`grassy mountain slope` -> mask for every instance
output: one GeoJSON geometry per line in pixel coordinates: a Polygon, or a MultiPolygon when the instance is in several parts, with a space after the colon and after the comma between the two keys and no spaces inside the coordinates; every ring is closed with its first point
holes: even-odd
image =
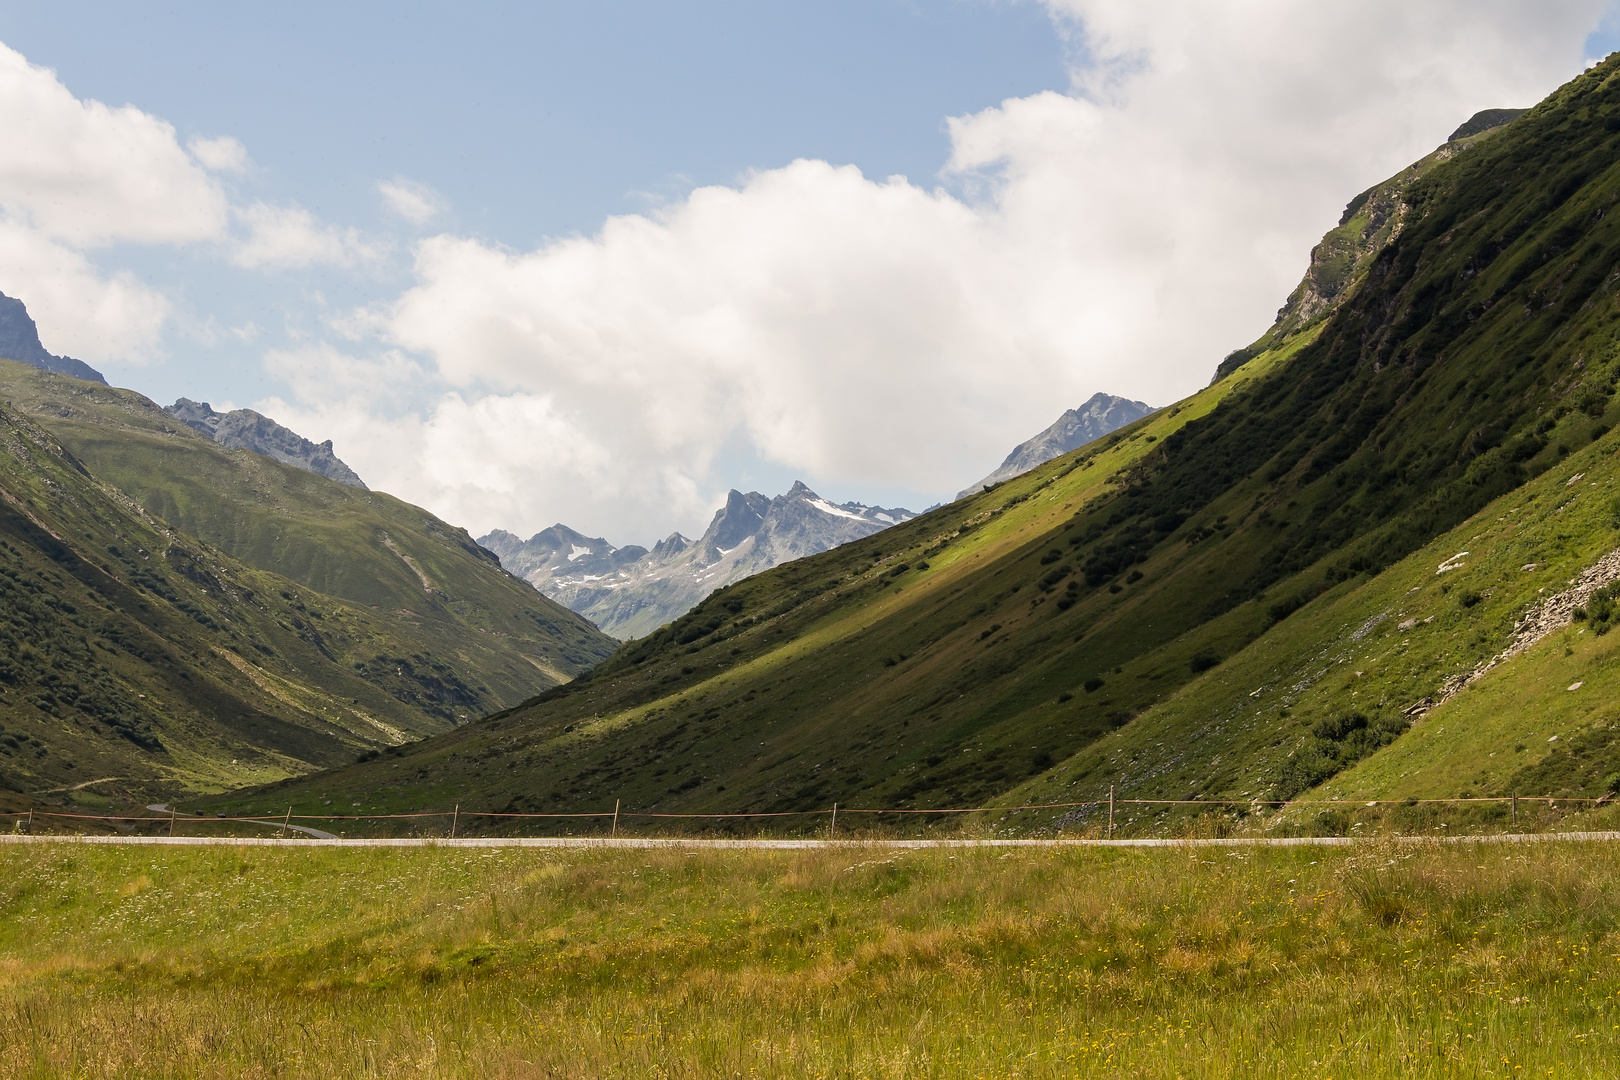
{"type": "MultiPolygon", "coordinates": [[[[671,626],[626,647],[586,677],[518,710],[320,777],[207,805],[255,806],[264,798],[320,806],[337,792],[380,810],[461,804],[522,809],[599,808],[617,796],[640,809],[799,809],[862,797],[924,805],[989,798],[1040,764],[1027,744],[1034,735],[1047,756],[1063,756],[1115,726],[1165,688],[1145,683],[1120,700],[1081,693],[1083,680],[1149,640],[1175,639],[1179,620],[1163,610],[1160,629],[1132,622],[1142,598],[1135,589],[1070,591],[1071,564],[1050,559],[1051,539],[1086,501],[1105,497],[1124,474],[1171,434],[1286,361],[1309,336],[1252,361],[1242,371],[1186,401],[994,489],[827,553],[778,567],[718,592],[671,626]],[[1099,656],[1094,643],[1112,638],[1114,651],[1099,656]],[[959,757],[969,736],[981,753],[959,757]]],[[[1168,671],[1169,686],[1184,680],[1185,663],[1168,671]]]]}
{"type": "MultiPolygon", "coordinates": [[[[110,472],[138,473],[141,460],[164,456],[180,497],[204,501],[209,483],[222,486],[209,504],[219,514],[232,505],[249,527],[280,519],[283,535],[319,532],[331,540],[326,562],[357,582],[366,566],[341,566],[345,544],[358,548],[386,524],[392,544],[369,562],[383,573],[390,560],[437,577],[432,594],[418,581],[414,613],[326,594],[266,569],[256,568],[177,528],[101,477],[51,432],[11,406],[0,409],[0,787],[33,797],[93,804],[113,797],[145,799],[259,783],[355,759],[355,754],[429,735],[553,684],[608,651],[611,641],[474,552],[461,552],[459,536],[416,509],[375,494],[371,519],[328,494],[351,489],[243,452],[226,451],[182,428],[157,449],[113,425],[96,427],[97,414],[154,409],[139,396],[5,362],[0,372],[10,399],[70,429],[110,472]]],[[[387,581],[370,598],[387,600],[387,581]]]]}
{"type": "Polygon", "coordinates": [[[450,727],[433,702],[416,703],[392,684],[354,666],[401,644],[395,626],[360,606],[339,604],[275,575],[252,569],[169,527],[90,475],[49,433],[14,412],[0,409],[0,725],[0,788],[92,802],[114,793],[147,796],[236,786],[351,760],[356,753],[450,727]]]}
{"type": "MultiPolygon", "coordinates": [[[[619,797],[634,809],[775,810],[846,804],[935,807],[1042,792],[1105,790],[1109,780],[1131,791],[1261,796],[1310,790],[1351,759],[1400,755],[1409,699],[1391,689],[1373,706],[1302,735],[1293,720],[1240,724],[1233,720],[1300,664],[1302,641],[1331,652],[1313,618],[1360,588],[1382,600],[1461,525],[1510,492],[1545,492],[1571,454],[1615,423],[1620,222],[1608,211],[1620,194],[1620,60],[1606,61],[1503,129],[1427,166],[1400,188],[1399,222],[1332,309],[1187,401],[1001,487],[822,556],[787,565],[722,591],[670,627],[626,647],[584,679],[519,710],[289,790],[310,803],[339,790],[380,808],[443,803],[542,810],[601,809],[619,797]]],[[[1405,677],[1414,686],[1438,682],[1495,640],[1424,641],[1433,654],[1405,677]]],[[[1494,598],[1468,606],[1469,620],[1495,610],[1494,598]]],[[[1591,557],[1608,541],[1595,536],[1572,559],[1591,557]]],[[[1489,689],[1491,674],[1464,695],[1489,689]]]]}
{"type": "MultiPolygon", "coordinates": [[[[1620,731],[1611,732],[1613,694],[1620,689],[1620,638],[1597,632],[1592,618],[1558,627],[1517,655],[1503,655],[1528,636],[1519,631],[1528,616],[1620,545],[1620,434],[1608,434],[1384,572],[1343,582],[1320,596],[1275,629],[1117,732],[1001,798],[1006,805],[1105,798],[1111,784],[1122,797],[1261,800],[1302,795],[1362,804],[1367,800],[1524,794],[1598,797],[1620,785],[1620,731]]],[[[1064,814],[1028,813],[1014,819],[1023,829],[1098,820],[1100,810],[1064,814]]],[[[1120,821],[1185,816],[1185,811],[1131,810],[1120,821]]],[[[1275,824],[1300,823],[1302,815],[1285,812],[1275,824]]]]}
{"type": "MultiPolygon", "coordinates": [[[[444,710],[444,720],[496,710],[571,677],[609,654],[616,644],[586,621],[511,576],[463,531],[389,495],[349,487],[244,450],[228,450],[171,417],[142,395],[56,376],[0,361],[0,395],[53,433],[95,476],[129,495],[147,512],[251,566],[275,573],[335,600],[363,607],[399,626],[396,635],[409,649],[398,660],[433,657],[456,668],[465,685],[444,710]]],[[[395,663],[396,678],[414,680],[412,663],[395,663]]]]}

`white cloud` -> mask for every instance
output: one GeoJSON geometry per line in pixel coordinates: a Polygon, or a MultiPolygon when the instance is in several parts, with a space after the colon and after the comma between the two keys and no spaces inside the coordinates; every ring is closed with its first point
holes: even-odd
{"type": "Polygon", "coordinates": [[[0,161],[0,204],[46,236],[82,247],[116,242],[173,243],[210,239],[222,234],[226,221],[226,200],[219,186],[181,149],[171,125],[131,106],[113,108],[97,101],[76,99],[51,71],[28,63],[19,53],[0,44],[0,161]]]}
{"type": "Polygon", "coordinates": [[[209,137],[195,137],[188,142],[188,147],[194,157],[206,168],[215,172],[242,173],[248,168],[249,160],[245,146],[232,136],[209,137]]]}
{"type": "Polygon", "coordinates": [[[1314,4],[1051,0],[1049,6],[1083,58],[1070,93],[1039,93],[949,121],[953,151],[945,174],[961,195],[808,160],[751,174],[734,187],[708,187],[657,213],[609,219],[599,234],[516,253],[449,235],[419,245],[414,289],[355,323],[381,320],[391,343],[427,357],[455,393],[386,440],[401,493],[472,527],[537,528],[556,520],[623,539],[665,527],[701,525],[699,493],[725,489],[714,462],[739,446],[823,484],[951,492],[998,461],[1006,450],[1097,389],[1164,403],[1204,383],[1222,354],[1259,336],[1304,268],[1310,248],[1351,196],[1425,153],[1478,108],[1531,104],[1580,69],[1585,33],[1600,20],[1605,3],[1367,0],[1314,4]]]}
{"type": "Polygon", "coordinates": [[[266,372],[283,381],[300,401],[371,405],[385,412],[398,412],[420,397],[431,385],[431,376],[415,361],[396,350],[388,350],[369,357],[354,357],[323,342],[294,349],[271,349],[265,355],[266,372]]]}
{"type": "Polygon", "coordinates": [[[0,290],[25,300],[48,349],[97,363],[115,360],[138,362],[154,358],[172,305],[163,295],[126,272],[108,275],[97,268],[88,253],[117,243],[182,244],[221,238],[227,225],[227,202],[219,185],[182,149],[170,124],[130,106],[116,107],[76,98],[50,70],[31,64],[14,50],[0,44],[0,228],[0,290]]]}
{"type": "Polygon", "coordinates": [[[429,186],[401,177],[396,177],[392,180],[379,182],[377,186],[383,200],[384,208],[416,225],[425,225],[445,210],[445,201],[441,195],[429,186]]]}
{"type": "Polygon", "coordinates": [[[172,309],[166,298],[127,273],[102,276],[81,253],[45,237],[37,230],[10,219],[0,219],[0,292],[23,299],[40,332],[46,350],[96,363],[111,359],[139,363],[155,359],[162,328],[172,309]]]}
{"type": "Polygon", "coordinates": [[[309,211],[297,206],[279,206],[258,201],[235,211],[237,217],[247,228],[249,234],[232,248],[230,258],[235,265],[252,269],[276,269],[323,265],[351,267],[378,259],[384,253],[380,247],[367,241],[353,228],[341,228],[319,222],[309,211]]]}

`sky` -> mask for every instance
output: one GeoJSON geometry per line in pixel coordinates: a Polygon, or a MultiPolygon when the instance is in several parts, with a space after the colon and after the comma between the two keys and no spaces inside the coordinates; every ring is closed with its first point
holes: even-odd
{"type": "Polygon", "coordinates": [[[370,483],[480,534],[498,526],[525,536],[557,521],[623,545],[700,532],[731,486],[774,494],[801,478],[828,497],[922,509],[988,473],[1009,450],[1099,390],[1164,405],[1205,385],[1221,356],[1261,335],[1348,199],[1431,150],[1478,108],[1531,105],[1620,42],[1611,1],[1169,0],[819,0],[815,3],[220,4],[0,3],[0,291],[26,301],[46,344],[165,404],[180,396],[259,411],[334,449],[370,483]]]}

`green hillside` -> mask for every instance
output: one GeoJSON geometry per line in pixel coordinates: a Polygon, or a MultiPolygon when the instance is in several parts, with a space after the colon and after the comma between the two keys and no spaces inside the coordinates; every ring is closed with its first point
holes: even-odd
{"type": "Polygon", "coordinates": [[[0,421],[0,787],[32,796],[80,802],[216,791],[353,760],[357,753],[415,739],[521,699],[576,673],[610,651],[612,640],[508,575],[457,531],[389,496],[352,490],[243,451],[227,451],[175,424],[137,395],[0,360],[0,382],[8,402],[0,421]],[[279,538],[244,561],[165,519],[184,505],[204,509],[218,528],[234,520],[239,535],[279,538]],[[325,550],[299,567],[288,564],[318,545],[325,550]],[[416,591],[409,596],[399,583],[407,574],[416,591]]]}
{"type": "Polygon", "coordinates": [[[487,690],[466,705],[486,712],[565,680],[608,655],[616,644],[586,621],[511,576],[465,532],[387,494],[348,487],[245,450],[229,450],[174,420],[141,394],[45,374],[19,364],[0,362],[0,394],[55,435],[96,477],[130,496],[148,513],[254,567],[282,575],[328,597],[359,605],[402,625],[401,634],[471,670],[487,690]]]}
{"type": "Polygon", "coordinates": [[[1306,334],[1176,407],[1147,418],[1097,445],[982,494],[824,554],[778,567],[720,591],[672,625],[627,646],[586,676],[523,708],[304,783],[206,805],[256,806],[256,798],[307,799],[312,810],[339,792],[380,810],[461,804],[524,810],[597,809],[618,797],[637,809],[732,810],[820,808],[858,798],[887,805],[929,805],[989,798],[1030,774],[1042,751],[1057,759],[1123,722],[1130,701],[1082,693],[1083,681],[1136,648],[1128,616],[1142,596],[1135,588],[1070,590],[1071,561],[1049,559],[1050,541],[1087,501],[1108,497],[1122,475],[1175,431],[1209,412],[1225,396],[1264,377],[1310,337],[1306,334]],[[1115,651],[1097,658],[1094,641],[1112,639],[1115,651]]]}
{"type": "MultiPolygon", "coordinates": [[[[520,709],[386,755],[382,762],[307,778],[275,794],[314,807],[338,791],[378,810],[451,804],[520,810],[597,810],[766,811],[846,806],[935,807],[1098,793],[1281,799],[1317,789],[1405,796],[1409,785],[1553,783],[1620,784],[1620,768],[1546,765],[1547,743],[1430,737],[1470,708],[1494,715],[1491,694],[1522,695],[1605,653],[1595,629],[1559,655],[1546,643],[1501,664],[1406,731],[1448,679],[1497,654],[1526,605],[1615,546],[1614,512],[1597,506],[1614,440],[1620,224],[1606,212],[1620,194],[1620,61],[1611,58],[1503,129],[1431,157],[1375,191],[1388,229],[1356,226],[1363,241],[1325,306],[1284,318],[1212,387],[1103,441],[992,490],[829,553],[784,566],[724,590],[671,626],[625,647],[591,674],[520,709]],[[1465,566],[1437,575],[1440,561],[1466,550],[1465,566]]],[[[1586,734],[1579,753],[1607,762],[1606,741],[1586,734]]],[[[1347,226],[1375,200],[1367,196],[1347,210],[1347,226]]]]}

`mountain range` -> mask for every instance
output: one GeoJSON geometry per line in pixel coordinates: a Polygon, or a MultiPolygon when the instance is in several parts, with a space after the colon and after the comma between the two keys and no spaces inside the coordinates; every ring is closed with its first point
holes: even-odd
{"type": "MultiPolygon", "coordinates": [[[[1466,124],[1457,138],[1350,204],[1270,330],[1223,362],[1212,386],[1010,480],[869,536],[738,580],[575,679],[512,708],[363,762],[196,805],[249,811],[342,798],[377,809],[469,808],[539,813],[749,813],[999,806],[984,826],[1027,833],[1094,825],[1107,798],[1209,800],[1192,808],[1134,804],[1120,817],[1138,830],[1175,830],[1199,814],[1211,829],[1348,830],[1349,814],[1265,803],[1304,795],[1435,825],[1422,797],[1522,793],[1597,800],[1620,788],[1620,733],[1609,708],[1620,686],[1620,543],[1620,216],[1606,213],[1620,196],[1620,56],[1593,67],[1530,111],[1466,124]]],[[[481,828],[591,830],[594,822],[549,818],[481,828]]],[[[886,823],[919,831],[945,819],[917,812],[886,823]]],[[[1495,811],[1446,810],[1454,827],[1495,811]]]]}
{"type": "Polygon", "coordinates": [[[640,546],[614,547],[601,537],[588,537],[557,523],[526,541],[500,529],[479,538],[478,543],[498,556],[503,566],[558,602],[592,620],[603,631],[622,640],[646,635],[680,616],[717,589],[774,566],[828,550],[915,517],[910,510],[828,502],[799,481],[787,493],[773,498],[732,490],[703,535],[694,542],[676,531],[649,550],[640,546]]]}
{"type": "Polygon", "coordinates": [[[977,483],[959,492],[956,498],[961,499],[1022,474],[1047,461],[1077,449],[1155,411],[1144,403],[1098,392],[1078,408],[1067,410],[1047,429],[1014,448],[998,468],[977,483]]]}

